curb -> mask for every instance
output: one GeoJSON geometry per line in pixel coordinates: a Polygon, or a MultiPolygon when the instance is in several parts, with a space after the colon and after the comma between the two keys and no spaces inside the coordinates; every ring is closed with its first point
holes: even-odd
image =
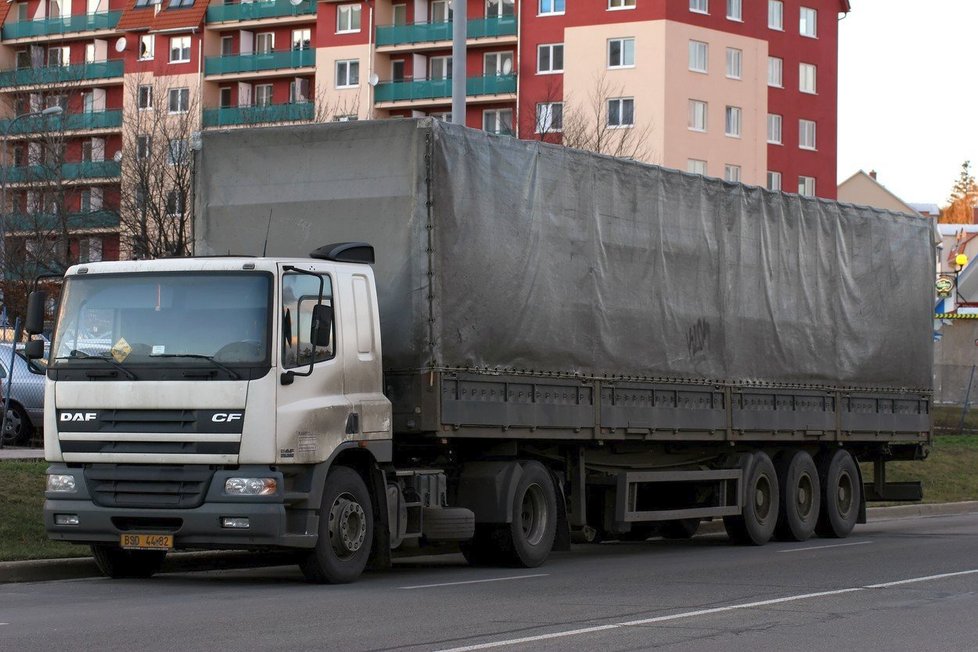
{"type": "MultiPolygon", "coordinates": [[[[168,555],[161,572],[165,573],[205,571],[264,567],[294,563],[294,558],[287,553],[259,553],[242,551],[174,552],[168,555]]],[[[100,573],[91,557],[0,562],[0,584],[75,579],[98,577],[100,573]]],[[[911,518],[945,516],[978,513],[978,500],[952,503],[917,504],[867,508],[867,522],[881,522],[911,518]]],[[[701,524],[698,534],[702,535],[724,533],[722,518],[701,524]]]]}

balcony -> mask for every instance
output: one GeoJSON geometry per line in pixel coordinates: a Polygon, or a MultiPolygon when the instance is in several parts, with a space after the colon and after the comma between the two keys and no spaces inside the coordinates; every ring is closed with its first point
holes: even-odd
{"type": "Polygon", "coordinates": [[[5,216],[7,232],[16,233],[61,230],[61,220],[65,221],[65,225],[69,231],[81,231],[97,229],[117,228],[121,222],[118,211],[106,209],[94,211],[73,213],[65,216],[46,213],[29,215],[20,213],[5,216]]]}
{"type": "Polygon", "coordinates": [[[203,124],[204,128],[215,127],[224,127],[246,125],[259,125],[273,123],[305,121],[311,121],[314,115],[314,104],[310,102],[257,106],[228,107],[205,109],[203,113],[203,124]]]}
{"type": "Polygon", "coordinates": [[[34,165],[14,167],[9,167],[1,171],[3,180],[10,184],[19,183],[48,183],[60,180],[69,181],[120,177],[121,167],[119,162],[111,161],[91,161],[64,163],[59,167],[55,165],[34,165]]]}
{"type": "Polygon", "coordinates": [[[61,66],[49,66],[0,71],[0,88],[6,87],[29,86],[52,84],[111,78],[121,78],[123,74],[123,61],[119,59],[61,66]]]}
{"type": "Polygon", "coordinates": [[[0,134],[18,135],[65,131],[84,131],[110,129],[119,129],[122,124],[122,110],[116,109],[94,112],[87,112],[56,116],[36,116],[29,118],[21,118],[15,122],[9,132],[7,130],[13,120],[0,120],[0,134]]]}
{"type": "MultiPolygon", "coordinates": [[[[446,99],[451,97],[452,85],[451,77],[442,79],[384,82],[379,84],[375,87],[374,98],[375,103],[446,99]]],[[[474,96],[516,94],[516,75],[496,76],[470,77],[466,80],[466,96],[474,96]]]]}
{"type": "Polygon", "coordinates": [[[308,16],[315,16],[317,9],[316,1],[306,0],[294,6],[289,0],[266,0],[257,2],[242,2],[233,4],[211,5],[207,8],[206,23],[236,22],[285,17],[308,16]]]}
{"type": "Polygon", "coordinates": [[[227,56],[214,56],[205,58],[205,76],[243,73],[252,73],[266,71],[311,67],[315,66],[315,50],[311,49],[278,51],[227,56]]]}
{"type": "MultiPolygon", "coordinates": [[[[452,22],[439,22],[437,23],[416,23],[409,25],[377,26],[376,31],[376,44],[378,48],[390,46],[451,41],[453,26],[452,22]]],[[[517,21],[515,15],[495,18],[475,19],[467,21],[467,39],[475,39],[517,35],[517,21]]]]}
{"type": "Polygon", "coordinates": [[[2,29],[2,39],[7,40],[34,37],[60,35],[78,32],[84,32],[104,30],[113,30],[117,25],[121,16],[121,11],[65,16],[54,18],[15,22],[4,25],[2,29]]]}

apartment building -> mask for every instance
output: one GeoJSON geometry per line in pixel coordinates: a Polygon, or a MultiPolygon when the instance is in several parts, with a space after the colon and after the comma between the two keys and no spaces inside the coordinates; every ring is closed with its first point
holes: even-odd
{"type": "Polygon", "coordinates": [[[630,138],[640,146],[614,152],[675,168],[806,195],[836,196],[837,20],[850,9],[847,0],[467,0],[467,57],[460,66],[451,57],[453,0],[273,0],[225,3],[215,0],[16,0],[0,4],[0,131],[5,141],[2,183],[7,230],[24,236],[46,214],[69,216],[71,258],[85,260],[145,255],[126,244],[127,214],[140,211],[146,197],[132,179],[164,168],[169,174],[165,216],[181,215],[189,198],[179,166],[188,159],[194,131],[299,122],[431,116],[451,118],[451,77],[461,69],[467,78],[466,125],[501,134],[559,142],[599,132],[605,143],[630,138]]]}

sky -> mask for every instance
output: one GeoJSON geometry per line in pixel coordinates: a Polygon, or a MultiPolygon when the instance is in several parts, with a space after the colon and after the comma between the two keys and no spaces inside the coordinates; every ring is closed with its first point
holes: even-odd
{"type": "Polygon", "coordinates": [[[978,30],[978,0],[851,0],[852,12],[840,21],[838,174],[840,182],[859,170],[877,170],[877,180],[906,202],[945,205],[963,160],[972,160],[972,170],[978,173],[978,30]]]}

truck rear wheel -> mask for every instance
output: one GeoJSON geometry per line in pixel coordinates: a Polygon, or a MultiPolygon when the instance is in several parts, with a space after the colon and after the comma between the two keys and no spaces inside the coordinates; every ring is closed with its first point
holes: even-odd
{"type": "Polygon", "coordinates": [[[149,578],[160,570],[166,555],[166,551],[126,550],[117,546],[101,544],[93,544],[91,548],[96,565],[105,576],[115,579],[130,578],[149,578]]]}
{"type": "Polygon", "coordinates": [[[772,537],[777,520],[780,497],[777,475],[773,464],[768,455],[763,452],[755,452],[748,464],[745,475],[744,503],[741,515],[724,517],[724,525],[730,539],[735,543],[755,545],[763,545],[772,537]]]}
{"type": "Polygon", "coordinates": [[[833,452],[820,455],[818,467],[821,485],[821,507],[815,531],[822,537],[845,538],[850,534],[856,523],[862,496],[858,470],[852,457],[846,450],[838,449],[833,452]]]}
{"type": "Polygon", "coordinates": [[[818,519],[820,508],[820,485],[818,471],[811,456],[803,450],[787,451],[778,457],[776,468],[779,481],[780,497],[779,513],[775,533],[781,541],[805,541],[813,534],[818,519]]]}
{"type": "Polygon", "coordinates": [[[300,563],[300,567],[307,580],[317,583],[348,583],[357,579],[363,571],[369,558],[373,533],[373,512],[369,493],[363,480],[356,471],[349,467],[335,466],[327,475],[322,499],[319,522],[318,538],[315,548],[306,554],[300,563]]]}

